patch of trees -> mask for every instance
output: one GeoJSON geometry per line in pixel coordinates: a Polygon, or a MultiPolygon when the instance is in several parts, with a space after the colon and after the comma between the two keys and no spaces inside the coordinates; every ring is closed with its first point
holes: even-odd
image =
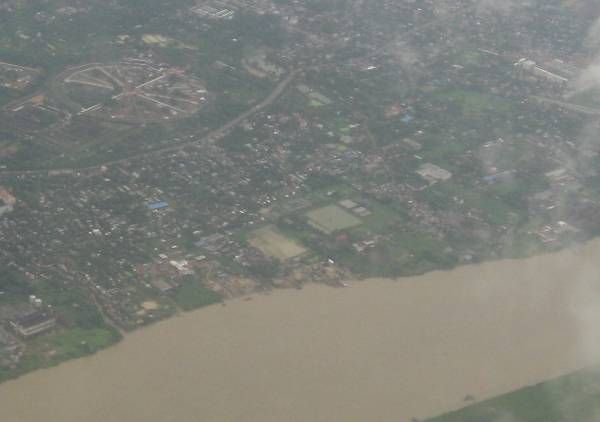
{"type": "Polygon", "coordinates": [[[4,294],[17,296],[18,295],[27,295],[31,293],[31,288],[26,280],[22,274],[17,271],[13,269],[7,268],[0,268],[0,292],[4,292],[4,294]]]}

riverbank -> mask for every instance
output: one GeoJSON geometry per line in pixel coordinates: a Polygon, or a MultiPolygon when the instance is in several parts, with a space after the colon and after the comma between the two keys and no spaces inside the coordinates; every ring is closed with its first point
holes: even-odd
{"type": "Polygon", "coordinates": [[[600,421],[600,367],[594,367],[557,378],[546,382],[531,386],[488,400],[467,407],[460,410],[427,420],[427,422],[461,422],[506,421],[530,422],[547,421],[600,421]]]}
{"type": "Polygon", "coordinates": [[[600,307],[596,304],[600,289],[596,258],[600,253],[599,239],[578,248],[522,260],[497,261],[393,281],[378,279],[352,283],[349,289],[334,289],[314,284],[300,291],[286,290],[190,312],[128,335],[121,343],[95,355],[36,372],[0,385],[0,403],[7,422],[26,422],[39,420],[123,422],[194,420],[246,421],[261,420],[386,420],[402,421],[432,416],[465,406],[466,395],[482,400],[595,364],[600,345],[597,329],[600,325],[600,307]]]}

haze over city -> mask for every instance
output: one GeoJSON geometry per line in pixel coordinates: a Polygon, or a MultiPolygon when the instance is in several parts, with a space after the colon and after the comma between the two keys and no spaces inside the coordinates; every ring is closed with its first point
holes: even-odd
{"type": "Polygon", "coordinates": [[[597,261],[600,220],[600,4],[591,0],[114,0],[5,0],[0,5],[0,404],[9,422],[50,421],[286,420],[485,421],[600,421],[599,345],[600,303],[597,261]]]}

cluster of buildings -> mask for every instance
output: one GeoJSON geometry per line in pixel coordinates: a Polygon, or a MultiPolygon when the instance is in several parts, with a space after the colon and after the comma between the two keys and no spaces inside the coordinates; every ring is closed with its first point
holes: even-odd
{"type": "MultiPolygon", "coordinates": [[[[353,270],[362,276],[378,272],[378,264],[359,269],[352,263],[382,263],[382,256],[403,256],[398,275],[502,254],[508,238],[522,236],[545,245],[559,245],[565,240],[579,237],[600,220],[600,205],[592,187],[593,165],[583,160],[577,140],[566,142],[566,124],[581,118],[556,108],[544,108],[526,99],[540,90],[537,82],[515,75],[513,55],[530,57],[529,52],[494,53],[499,29],[480,15],[462,9],[462,2],[445,12],[433,0],[418,2],[381,1],[376,9],[368,2],[357,1],[353,10],[312,6],[306,2],[235,1],[198,2],[192,11],[218,25],[220,20],[235,19],[237,9],[279,15],[294,41],[278,52],[277,66],[260,54],[245,63],[248,72],[261,79],[261,73],[283,77],[284,67],[303,70],[274,106],[254,114],[216,139],[206,139],[197,134],[177,135],[173,142],[185,141],[185,147],[89,167],[41,171],[0,172],[0,266],[22,273],[30,285],[50,283],[81,292],[88,306],[99,306],[105,319],[126,330],[175,313],[177,293],[191,279],[226,298],[276,286],[301,286],[307,279],[337,285],[353,270]],[[375,17],[350,25],[365,9],[375,17]]],[[[27,339],[62,326],[64,316],[25,295],[12,304],[0,304],[0,362],[14,363],[27,339]]],[[[522,72],[562,85],[566,78],[537,66],[532,60],[520,60],[516,66],[522,72]]],[[[152,98],[165,100],[168,75],[157,84],[152,98]]],[[[99,84],[92,72],[77,81],[99,84]]],[[[507,42],[517,50],[518,36],[511,33],[507,42]]]]}
{"type": "Polygon", "coordinates": [[[45,305],[42,300],[35,296],[31,295],[28,302],[11,305],[0,306],[0,368],[5,367],[14,367],[18,364],[20,359],[26,348],[26,341],[37,336],[54,330],[57,325],[57,320],[51,308],[45,305]]]}
{"type": "Polygon", "coordinates": [[[26,67],[8,63],[0,62],[0,87],[18,91],[23,91],[37,80],[40,75],[40,71],[36,69],[26,67]]]}

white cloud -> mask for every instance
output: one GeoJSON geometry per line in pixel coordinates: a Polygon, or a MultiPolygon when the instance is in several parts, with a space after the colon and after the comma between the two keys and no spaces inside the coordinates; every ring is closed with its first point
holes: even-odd
{"type": "Polygon", "coordinates": [[[591,49],[595,49],[600,47],[600,18],[593,23],[588,32],[586,39],[586,46],[591,49]]]}
{"type": "Polygon", "coordinates": [[[600,88],[600,60],[596,60],[581,72],[580,74],[574,82],[573,87],[576,92],[580,92],[598,88],[600,88]]]}

